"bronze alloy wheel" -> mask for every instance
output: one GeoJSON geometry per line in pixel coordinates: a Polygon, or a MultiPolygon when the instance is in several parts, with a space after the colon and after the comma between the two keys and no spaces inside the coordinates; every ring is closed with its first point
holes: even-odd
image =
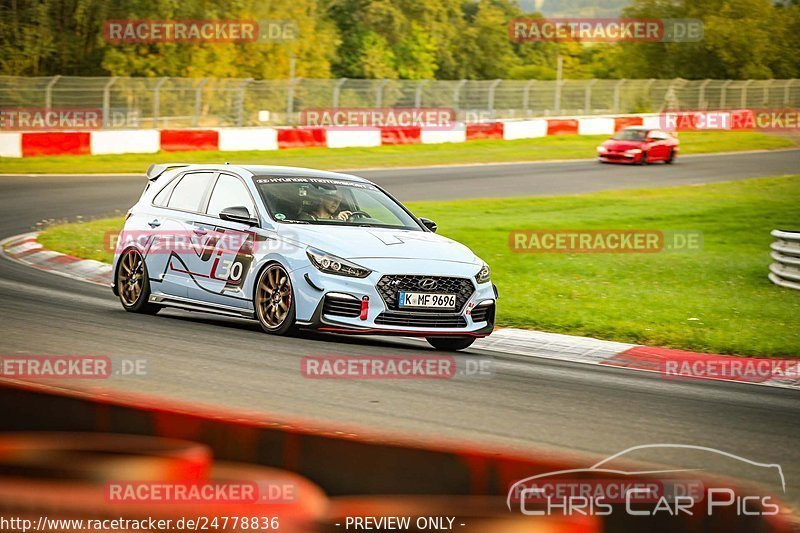
{"type": "Polygon", "coordinates": [[[266,267],[260,277],[256,288],[255,301],[256,314],[263,329],[269,333],[284,334],[294,325],[294,305],[291,281],[287,272],[280,264],[274,263],[266,267]]]}
{"type": "Polygon", "coordinates": [[[153,314],[160,310],[161,306],[149,303],[150,290],[146,267],[142,254],[133,248],[124,252],[119,261],[116,279],[117,289],[121,303],[126,310],[134,312],[153,314]]]}

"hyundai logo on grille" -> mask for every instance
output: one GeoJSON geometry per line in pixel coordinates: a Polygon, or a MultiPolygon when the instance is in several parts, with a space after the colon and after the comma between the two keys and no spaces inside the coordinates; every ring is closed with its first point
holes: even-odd
{"type": "Polygon", "coordinates": [[[426,290],[432,290],[436,288],[437,284],[437,280],[429,278],[425,278],[421,280],[420,280],[418,284],[421,289],[426,290]]]}

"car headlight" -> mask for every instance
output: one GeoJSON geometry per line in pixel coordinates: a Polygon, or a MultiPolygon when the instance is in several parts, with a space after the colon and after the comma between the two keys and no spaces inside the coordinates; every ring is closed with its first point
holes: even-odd
{"type": "Polygon", "coordinates": [[[490,268],[485,262],[481,269],[475,277],[478,284],[489,282],[490,280],[490,268]]]}
{"type": "Polygon", "coordinates": [[[370,275],[372,271],[347,260],[317,249],[309,247],[307,250],[307,255],[312,264],[319,270],[325,273],[345,276],[359,278],[365,278],[370,275]]]}
{"type": "Polygon", "coordinates": [[[608,151],[608,149],[606,147],[602,146],[598,146],[597,148],[597,152],[600,153],[607,153],[608,151]]]}
{"type": "Polygon", "coordinates": [[[632,155],[636,155],[641,153],[643,151],[640,149],[632,149],[625,151],[625,154],[632,155]]]}

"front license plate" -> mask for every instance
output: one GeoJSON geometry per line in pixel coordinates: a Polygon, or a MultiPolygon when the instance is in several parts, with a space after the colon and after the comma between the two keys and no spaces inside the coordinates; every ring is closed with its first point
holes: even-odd
{"type": "Polygon", "coordinates": [[[399,297],[399,308],[411,307],[420,308],[455,308],[456,304],[456,296],[453,294],[436,294],[424,293],[400,292],[399,297]]]}

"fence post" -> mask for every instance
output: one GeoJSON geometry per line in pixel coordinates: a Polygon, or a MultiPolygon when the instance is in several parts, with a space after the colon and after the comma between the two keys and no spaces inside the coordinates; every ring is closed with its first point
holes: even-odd
{"type": "Polygon", "coordinates": [[[48,111],[52,106],[52,88],[58,81],[61,77],[61,75],[55,75],[52,79],[46,86],[45,95],[45,107],[48,111]]]}
{"type": "Polygon", "coordinates": [[[238,92],[237,113],[236,125],[240,128],[243,124],[244,106],[244,96],[246,88],[253,80],[252,78],[248,78],[243,81],[240,87],[238,92]]]}
{"type": "Polygon", "coordinates": [[[713,80],[709,79],[705,79],[700,85],[699,89],[698,102],[698,109],[703,109],[703,110],[707,109],[705,99],[705,92],[706,86],[713,80]]]}
{"type": "Polygon", "coordinates": [[[500,79],[496,79],[492,81],[489,87],[487,98],[487,110],[496,115],[494,103],[495,101],[495,88],[503,81],[500,79]]]}
{"type": "Polygon", "coordinates": [[[720,105],[720,109],[727,109],[727,91],[728,87],[732,82],[734,80],[728,80],[723,83],[721,88],[720,105]]]}
{"type": "Polygon", "coordinates": [[[529,116],[529,93],[530,89],[536,82],[536,80],[531,80],[527,82],[524,88],[523,99],[523,105],[525,116],[529,116]]]}
{"type": "Polygon", "coordinates": [[[613,104],[612,113],[619,113],[620,105],[620,89],[622,85],[627,79],[621,79],[614,85],[613,94],[613,104]]]}
{"type": "Polygon", "coordinates": [[[110,89],[118,79],[118,77],[112,77],[105,85],[103,91],[102,128],[104,129],[108,127],[109,118],[110,114],[110,89]]]}
{"type": "Polygon", "coordinates": [[[384,87],[388,84],[389,80],[388,79],[384,79],[380,81],[376,90],[376,108],[382,108],[383,94],[384,87]]]}
{"type": "Polygon", "coordinates": [[[338,109],[339,105],[340,96],[340,92],[341,88],[347,80],[347,78],[340,78],[334,87],[332,97],[332,106],[334,109],[338,109]]]}
{"type": "Polygon", "coordinates": [[[746,80],[742,87],[742,92],[741,96],[740,107],[743,109],[747,107],[747,90],[748,86],[755,80],[746,80]]]}
{"type": "Polygon", "coordinates": [[[769,103],[770,99],[769,90],[776,80],[772,79],[770,80],[766,80],[763,91],[763,100],[762,107],[769,107],[769,103]]]}
{"type": "Polygon", "coordinates": [[[584,114],[590,114],[591,101],[592,91],[592,86],[597,83],[598,79],[593,79],[588,82],[585,89],[584,102],[584,114]]]}
{"type": "Polygon", "coordinates": [[[202,78],[195,88],[195,103],[194,108],[193,127],[197,127],[199,123],[202,105],[202,90],[209,80],[209,78],[202,78]]]}
{"type": "Polygon", "coordinates": [[[158,124],[160,108],[160,87],[169,79],[166,77],[161,77],[154,87],[153,114],[153,125],[154,129],[158,129],[158,124]]]}
{"type": "Polygon", "coordinates": [[[463,79],[458,81],[454,89],[453,96],[453,106],[456,111],[460,111],[460,91],[464,84],[466,84],[467,80],[463,79]]]}
{"type": "Polygon", "coordinates": [[[422,90],[424,86],[430,81],[428,80],[422,80],[417,86],[415,92],[415,108],[420,108],[422,100],[422,90]]]}

